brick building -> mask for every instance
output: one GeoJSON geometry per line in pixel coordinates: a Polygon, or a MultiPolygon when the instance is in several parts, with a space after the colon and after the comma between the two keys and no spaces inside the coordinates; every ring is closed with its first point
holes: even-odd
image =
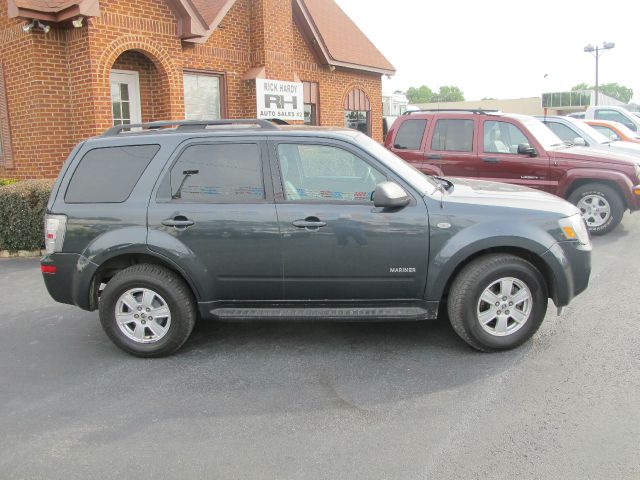
{"type": "Polygon", "coordinates": [[[0,3],[0,177],[27,178],[55,176],[72,147],[81,139],[99,134],[114,124],[174,119],[256,118],[256,82],[266,79],[303,83],[305,123],[332,126],[351,126],[365,131],[378,140],[382,139],[381,75],[393,74],[395,69],[332,0],[8,0],[0,3]]]}

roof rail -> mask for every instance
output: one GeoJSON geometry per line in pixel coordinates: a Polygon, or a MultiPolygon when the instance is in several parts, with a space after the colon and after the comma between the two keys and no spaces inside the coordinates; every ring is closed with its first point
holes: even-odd
{"type": "Polygon", "coordinates": [[[414,113],[429,112],[467,112],[477,114],[498,114],[503,113],[499,110],[493,109],[467,109],[445,108],[440,108],[436,109],[429,109],[409,110],[404,112],[403,115],[410,115],[414,113]]]}
{"type": "Polygon", "coordinates": [[[167,127],[177,127],[178,130],[183,129],[206,129],[208,126],[243,125],[258,127],[267,130],[277,130],[278,128],[275,124],[267,120],[261,119],[226,119],[222,120],[187,120],[165,121],[148,122],[146,123],[117,125],[106,130],[102,137],[116,136],[126,131],[130,132],[134,129],[145,130],[158,130],[167,127]]]}

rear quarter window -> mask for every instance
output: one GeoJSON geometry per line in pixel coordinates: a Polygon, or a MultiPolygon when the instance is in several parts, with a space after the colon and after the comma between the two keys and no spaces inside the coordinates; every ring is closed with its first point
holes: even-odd
{"type": "Polygon", "coordinates": [[[121,203],[127,199],[146,168],[159,150],[161,146],[155,145],[142,145],[96,148],[89,151],[83,156],[75,170],[65,193],[65,203],[121,203]]]}

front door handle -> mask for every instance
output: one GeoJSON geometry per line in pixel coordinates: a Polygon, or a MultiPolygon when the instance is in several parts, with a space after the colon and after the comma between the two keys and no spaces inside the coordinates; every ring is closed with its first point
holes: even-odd
{"type": "Polygon", "coordinates": [[[438,160],[442,159],[442,155],[440,154],[427,154],[426,157],[427,159],[434,160],[438,160]]]}
{"type": "Polygon", "coordinates": [[[308,217],[302,220],[296,220],[291,223],[296,227],[301,228],[315,229],[326,226],[326,222],[320,220],[316,217],[308,217]]]}
{"type": "Polygon", "coordinates": [[[497,157],[483,157],[482,160],[486,163],[500,163],[500,159],[497,157]]]}
{"type": "Polygon", "coordinates": [[[161,221],[162,225],[178,228],[185,228],[194,225],[195,221],[191,220],[184,216],[179,215],[172,218],[161,221]]]}

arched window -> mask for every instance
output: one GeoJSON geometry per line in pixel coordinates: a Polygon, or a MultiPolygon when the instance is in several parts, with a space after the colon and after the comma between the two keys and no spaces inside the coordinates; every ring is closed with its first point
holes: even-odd
{"type": "Polygon", "coordinates": [[[346,96],[344,102],[345,127],[356,129],[368,135],[371,135],[371,115],[369,98],[364,91],[358,88],[353,88],[346,96]]]}

